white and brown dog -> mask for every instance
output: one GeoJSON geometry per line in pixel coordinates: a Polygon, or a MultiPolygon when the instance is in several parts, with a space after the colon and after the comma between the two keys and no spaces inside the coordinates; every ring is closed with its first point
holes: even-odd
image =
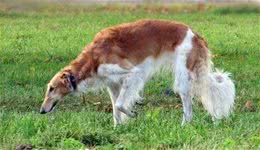
{"type": "Polygon", "coordinates": [[[206,110],[210,113],[213,119],[220,119],[229,115],[232,109],[234,103],[235,93],[235,88],[233,83],[228,74],[219,71],[213,72],[210,57],[210,53],[207,44],[203,38],[184,24],[175,22],[158,20],[141,20],[131,23],[127,23],[107,28],[98,33],[93,40],[82,52],[79,56],[66,67],[56,74],[48,84],[45,98],[40,111],[42,113],[50,112],[61,98],[70,93],[79,91],[83,92],[94,87],[98,87],[102,84],[106,86],[110,95],[113,107],[113,116],[115,125],[125,122],[127,118],[137,116],[133,110],[134,105],[143,99],[138,95],[143,89],[145,84],[155,72],[166,66],[173,74],[174,80],[174,91],[178,93],[181,97],[184,111],[182,125],[186,122],[190,122],[192,118],[192,98],[195,96],[201,97],[201,101],[206,110]]]}

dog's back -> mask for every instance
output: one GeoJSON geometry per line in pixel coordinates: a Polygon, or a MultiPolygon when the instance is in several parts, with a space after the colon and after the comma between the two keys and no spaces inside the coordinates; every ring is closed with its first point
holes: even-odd
{"type": "Polygon", "coordinates": [[[174,51],[177,45],[181,43],[185,36],[188,29],[186,25],[180,23],[168,21],[154,20],[142,20],[132,23],[127,23],[107,28],[98,33],[95,37],[93,41],[94,45],[96,45],[101,48],[100,51],[106,55],[104,59],[105,62],[108,63],[111,61],[108,55],[116,55],[121,58],[128,59],[132,64],[136,65],[142,62],[147,57],[152,56],[156,58],[161,54],[166,51],[174,51]]]}

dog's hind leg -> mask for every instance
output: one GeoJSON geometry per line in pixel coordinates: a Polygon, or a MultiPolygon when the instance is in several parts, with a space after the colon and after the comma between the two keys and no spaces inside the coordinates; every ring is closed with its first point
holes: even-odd
{"type": "Polygon", "coordinates": [[[188,92],[186,93],[180,93],[181,98],[183,106],[183,116],[182,125],[183,125],[187,122],[191,122],[192,118],[192,103],[190,94],[188,92]]]}
{"type": "Polygon", "coordinates": [[[184,65],[178,64],[175,69],[175,74],[174,91],[177,92],[180,96],[182,101],[183,107],[183,117],[182,124],[183,126],[186,122],[190,122],[192,119],[192,101],[191,88],[192,84],[190,74],[186,68],[186,66],[184,65]]]}
{"type": "Polygon", "coordinates": [[[175,92],[179,93],[180,94],[183,105],[183,119],[182,124],[183,126],[186,122],[190,122],[192,119],[192,91],[191,93],[192,87],[192,81],[194,77],[193,73],[188,70],[186,66],[187,60],[187,53],[188,55],[191,51],[193,47],[192,43],[192,39],[194,36],[193,32],[189,29],[187,32],[186,36],[181,44],[177,47],[176,48],[176,57],[174,64],[175,68],[173,68],[175,75],[175,79],[174,88],[175,92]]]}

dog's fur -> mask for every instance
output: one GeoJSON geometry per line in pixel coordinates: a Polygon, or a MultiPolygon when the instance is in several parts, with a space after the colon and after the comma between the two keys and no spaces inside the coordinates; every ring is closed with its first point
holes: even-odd
{"type": "Polygon", "coordinates": [[[137,103],[142,103],[142,98],[138,95],[143,89],[145,84],[156,71],[163,67],[167,67],[173,74],[175,80],[174,85],[174,91],[180,94],[184,111],[182,125],[186,122],[190,122],[192,118],[192,97],[195,96],[201,97],[201,101],[206,110],[210,113],[214,120],[226,117],[230,114],[234,102],[235,92],[234,85],[228,74],[219,71],[215,72],[211,69],[212,65],[210,59],[210,55],[206,41],[195,32],[185,25],[180,23],[160,20],[141,20],[131,23],[123,24],[107,28],[98,33],[93,40],[74,61],[55,75],[49,83],[45,98],[41,108],[41,113],[45,113],[51,111],[57,103],[57,100],[72,92],[79,91],[83,92],[93,87],[98,87],[102,84],[107,86],[111,99],[113,107],[113,116],[115,125],[125,122],[129,117],[133,117],[137,114],[133,110],[133,106],[137,103]]]}

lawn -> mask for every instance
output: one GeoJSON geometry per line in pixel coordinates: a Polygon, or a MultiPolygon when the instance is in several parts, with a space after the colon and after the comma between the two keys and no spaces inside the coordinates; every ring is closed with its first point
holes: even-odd
{"type": "Polygon", "coordinates": [[[223,10],[219,11],[215,10],[194,12],[184,12],[149,10],[136,8],[132,12],[126,9],[110,10],[103,10],[101,6],[96,9],[92,8],[88,10],[79,8],[75,12],[66,7],[56,10],[47,8],[39,10],[17,12],[5,10],[0,10],[0,149],[13,149],[20,144],[31,144],[37,149],[81,149],[85,148],[110,149],[234,149],[260,149],[260,15],[259,11],[250,11],[246,12],[223,10]],[[236,86],[236,101],[234,112],[230,118],[220,121],[214,124],[207,113],[198,102],[194,101],[194,118],[191,124],[181,127],[182,111],[179,96],[168,91],[172,86],[171,76],[168,72],[158,75],[146,85],[144,94],[145,102],[144,106],[138,106],[138,117],[129,121],[127,124],[113,128],[113,124],[110,101],[107,92],[91,93],[81,96],[68,96],[53,113],[46,115],[39,114],[39,109],[42,102],[46,85],[53,75],[77,56],[86,44],[90,42],[96,33],[105,27],[111,26],[120,23],[133,21],[142,18],[148,18],[174,20],[180,21],[189,25],[206,39],[213,54],[213,59],[215,66],[231,72],[236,86]],[[253,104],[251,106],[245,107],[245,102],[253,104]]]}

